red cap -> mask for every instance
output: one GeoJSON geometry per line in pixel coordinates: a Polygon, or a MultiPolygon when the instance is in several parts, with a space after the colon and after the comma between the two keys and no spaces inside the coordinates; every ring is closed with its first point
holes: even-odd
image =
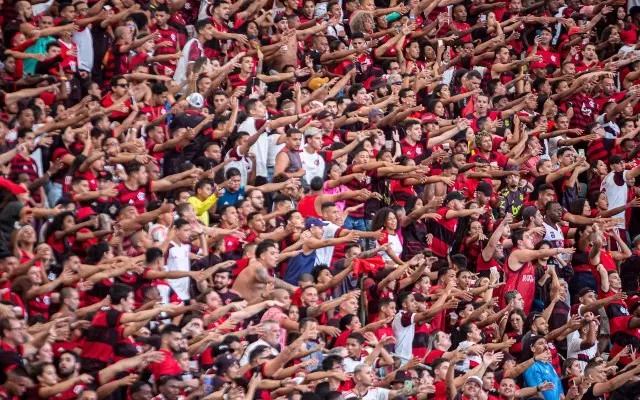
{"type": "Polygon", "coordinates": [[[581,28],[577,27],[573,26],[575,27],[571,27],[568,32],[568,36],[570,37],[576,34],[582,34],[583,32],[581,28]]]}
{"type": "Polygon", "coordinates": [[[14,194],[14,195],[28,193],[27,189],[24,187],[20,185],[14,183],[5,178],[0,178],[0,187],[4,188],[14,194]]]}
{"type": "Polygon", "coordinates": [[[437,122],[437,118],[435,114],[427,113],[421,117],[421,123],[425,124],[426,123],[435,123],[437,122]]]}
{"type": "Polygon", "coordinates": [[[80,209],[79,209],[77,213],[77,221],[81,221],[91,216],[96,214],[94,210],[90,207],[84,207],[80,209]]]}

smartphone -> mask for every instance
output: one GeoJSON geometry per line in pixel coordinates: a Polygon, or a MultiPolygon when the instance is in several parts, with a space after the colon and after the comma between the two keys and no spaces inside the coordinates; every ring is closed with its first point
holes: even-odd
{"type": "Polygon", "coordinates": [[[578,149],[578,155],[582,157],[586,156],[585,155],[585,150],[583,149],[578,149]]]}
{"type": "Polygon", "coordinates": [[[413,384],[412,380],[406,380],[405,382],[404,380],[404,385],[405,389],[413,389],[413,384]]]}
{"type": "Polygon", "coordinates": [[[448,143],[443,143],[443,149],[445,150],[449,150],[450,148],[450,144],[448,143]]]}
{"type": "Polygon", "coordinates": [[[483,14],[483,15],[480,16],[479,20],[482,22],[486,22],[487,16],[483,14]]]}

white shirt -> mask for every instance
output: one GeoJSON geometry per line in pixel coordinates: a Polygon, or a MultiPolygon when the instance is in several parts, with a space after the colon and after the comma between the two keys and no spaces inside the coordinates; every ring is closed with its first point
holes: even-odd
{"type": "MultiPolygon", "coordinates": [[[[256,156],[256,175],[258,176],[267,177],[267,161],[269,146],[268,134],[261,134],[260,138],[249,148],[256,156]]],[[[238,132],[247,132],[252,136],[258,132],[255,125],[256,120],[252,117],[248,117],[238,128],[238,132]]]]}
{"type": "MultiPolygon", "coordinates": [[[[191,244],[179,244],[172,241],[168,250],[168,254],[165,269],[167,271],[190,271],[190,254],[191,244]]],[[[190,292],[189,288],[190,284],[190,277],[183,277],[185,278],[172,279],[168,279],[169,284],[182,300],[186,300],[190,299],[190,292]]]]}
{"type": "Polygon", "coordinates": [[[344,399],[355,398],[360,398],[364,400],[387,400],[389,397],[390,390],[383,388],[377,388],[371,387],[364,396],[360,397],[361,396],[353,391],[349,391],[344,394],[344,399]]]}
{"type": "MultiPolygon", "coordinates": [[[[316,257],[315,266],[323,264],[326,265],[330,265],[334,249],[334,246],[328,246],[316,250],[316,257]]],[[[329,222],[328,225],[323,227],[323,235],[322,239],[325,240],[335,238],[335,236],[340,226],[329,222]]]]}
{"type": "Polygon", "coordinates": [[[262,345],[267,346],[268,346],[271,351],[272,355],[276,356],[280,353],[265,341],[262,339],[258,339],[258,340],[248,345],[244,352],[244,353],[240,361],[240,366],[243,366],[249,363],[249,357],[251,352],[257,347],[262,345]]]}
{"type": "Polygon", "coordinates": [[[582,340],[579,336],[568,341],[568,358],[576,358],[580,363],[581,367],[583,371],[587,364],[587,361],[582,361],[586,358],[587,360],[591,360],[596,356],[598,348],[597,342],[591,347],[581,351],[580,347],[582,340]],[[582,355],[582,357],[579,356],[582,355]]]}
{"type": "Polygon", "coordinates": [[[272,134],[268,136],[268,142],[267,163],[267,167],[275,167],[275,162],[277,155],[286,145],[285,143],[278,144],[278,141],[281,135],[279,134],[272,134]]]}
{"type": "Polygon", "coordinates": [[[400,356],[403,364],[412,358],[412,347],[415,334],[415,314],[401,310],[400,312],[396,314],[392,322],[392,327],[394,335],[396,339],[395,348],[395,353],[400,356]]]}
{"type": "MultiPolygon", "coordinates": [[[[616,183],[614,178],[617,172],[610,172],[603,180],[599,189],[607,195],[609,210],[625,205],[627,202],[628,195],[627,174],[628,170],[624,170],[622,175],[624,181],[622,185],[620,186],[616,183]]],[[[623,222],[618,224],[617,227],[624,229],[625,211],[623,211],[611,217],[620,218],[623,222]]]]}
{"type": "Polygon", "coordinates": [[[309,153],[305,148],[299,153],[305,173],[304,178],[307,183],[310,184],[311,180],[316,177],[324,178],[325,173],[326,163],[323,155],[318,152],[309,153]]]}
{"type": "MultiPolygon", "coordinates": [[[[399,235],[395,234],[387,234],[387,242],[390,246],[391,249],[399,258],[401,254],[403,249],[402,243],[400,241],[399,235]]],[[[378,255],[381,255],[385,261],[392,261],[391,257],[385,252],[379,252],[378,255]]],[[[378,242],[378,246],[382,243],[378,242]]]]}
{"type": "Polygon", "coordinates": [[[73,34],[73,40],[77,46],[77,51],[78,69],[86,71],[92,71],[94,59],[93,41],[90,28],[86,26],[86,28],[73,34]]]}

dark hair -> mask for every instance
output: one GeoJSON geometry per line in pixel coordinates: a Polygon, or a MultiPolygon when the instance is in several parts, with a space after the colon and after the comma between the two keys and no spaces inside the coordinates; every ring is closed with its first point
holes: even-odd
{"type": "Polygon", "coordinates": [[[264,240],[264,241],[258,244],[255,251],[255,259],[259,259],[262,254],[266,252],[269,248],[272,248],[277,247],[275,242],[272,240],[264,240]]]}
{"type": "Polygon", "coordinates": [[[115,305],[119,305],[122,300],[126,300],[129,294],[134,292],[133,291],[132,287],[126,284],[120,283],[116,283],[109,289],[109,294],[111,301],[111,303],[115,305]]]}

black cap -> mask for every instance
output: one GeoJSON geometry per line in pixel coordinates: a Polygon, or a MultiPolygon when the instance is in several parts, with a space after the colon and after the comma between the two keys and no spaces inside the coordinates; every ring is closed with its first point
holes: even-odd
{"type": "Polygon", "coordinates": [[[335,115],[331,112],[327,110],[322,110],[317,114],[316,119],[320,120],[323,119],[330,117],[335,117],[335,115]]]}
{"type": "Polygon", "coordinates": [[[233,352],[233,348],[232,350],[231,347],[226,344],[220,344],[220,345],[213,347],[212,352],[213,356],[216,356],[225,355],[233,352]]]}
{"type": "Polygon", "coordinates": [[[457,191],[452,191],[447,194],[444,200],[443,205],[445,205],[454,200],[465,200],[465,197],[461,192],[457,191]]]}
{"type": "Polygon", "coordinates": [[[405,371],[401,371],[397,372],[393,381],[392,380],[392,384],[395,383],[403,383],[411,380],[411,376],[405,371]]]}
{"type": "Polygon", "coordinates": [[[214,362],[213,365],[219,375],[224,375],[231,366],[240,362],[229,354],[224,354],[217,357],[214,362]]]}

